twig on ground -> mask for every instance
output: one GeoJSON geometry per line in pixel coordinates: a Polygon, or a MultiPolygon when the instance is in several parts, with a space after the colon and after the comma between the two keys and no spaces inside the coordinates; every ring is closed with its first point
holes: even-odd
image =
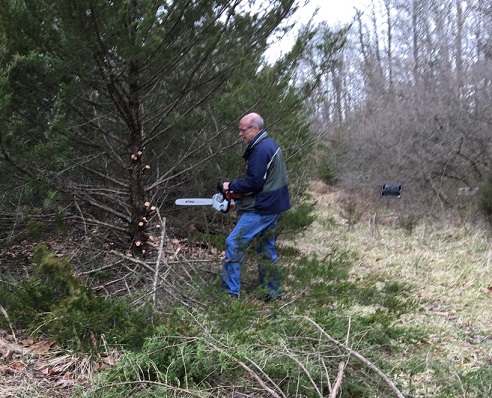
{"type": "Polygon", "coordinates": [[[0,310],[6,319],[8,323],[11,330],[12,336],[16,344],[17,344],[17,341],[14,329],[13,330],[13,326],[10,320],[7,312],[4,308],[4,307],[0,305],[0,310]]]}
{"type": "Polygon", "coordinates": [[[282,344],[285,351],[287,353],[287,357],[294,361],[305,374],[309,380],[309,381],[315,390],[317,394],[320,398],[323,398],[323,395],[316,384],[316,383],[312,378],[309,371],[306,367],[290,350],[285,344],[282,344]]]}
{"type": "Polygon", "coordinates": [[[293,297],[293,299],[280,306],[279,309],[282,309],[291,304],[295,302],[298,298],[302,296],[302,294],[306,292],[307,290],[307,288],[303,289],[303,290],[293,297]]]}
{"type": "Polygon", "coordinates": [[[257,372],[234,356],[230,354],[227,346],[223,349],[214,344],[212,340],[220,344],[222,343],[216,339],[211,335],[206,327],[196,319],[196,317],[191,314],[190,315],[194,318],[197,323],[202,329],[204,333],[209,338],[204,342],[218,352],[234,361],[256,380],[261,387],[272,396],[275,398],[287,398],[280,388],[262,369],[262,368],[249,358],[246,358],[261,374],[277,391],[268,386],[268,385],[260,376],[257,372]]]}
{"type": "Polygon", "coordinates": [[[395,394],[399,398],[405,398],[403,394],[399,390],[390,378],[385,374],[375,365],[359,353],[346,345],[340,342],[332,337],[312,319],[308,317],[301,317],[305,319],[313,325],[331,342],[342,348],[352,355],[358,359],[372,370],[381,377],[388,386],[395,394]]]}
{"type": "Polygon", "coordinates": [[[114,267],[120,264],[123,260],[120,260],[116,262],[117,263],[107,265],[96,269],[93,269],[86,271],[78,273],[79,276],[84,275],[95,273],[97,273],[106,269],[114,267]]]}
{"type": "Polygon", "coordinates": [[[100,387],[93,391],[94,393],[104,389],[107,389],[120,386],[133,385],[137,386],[138,385],[151,385],[163,387],[173,391],[187,394],[192,397],[204,398],[210,394],[205,395],[202,393],[195,392],[190,390],[177,387],[170,385],[165,383],[147,380],[139,380],[137,381],[127,381],[115,383],[104,385],[100,387]]]}
{"type": "Polygon", "coordinates": [[[158,208],[156,208],[157,217],[161,225],[161,234],[158,254],[155,267],[153,286],[153,303],[154,309],[156,306],[156,299],[157,285],[159,274],[160,263],[163,256],[163,252],[164,244],[166,237],[166,218],[162,219],[158,208]]]}
{"type": "Polygon", "coordinates": [[[94,287],[93,289],[96,291],[103,290],[103,289],[107,291],[106,288],[107,287],[116,283],[120,282],[124,280],[132,274],[135,272],[132,270],[130,270],[130,272],[119,278],[94,287]]]}
{"type": "Polygon", "coordinates": [[[74,201],[76,208],[80,215],[80,217],[82,220],[83,225],[84,233],[87,237],[88,234],[88,230],[85,219],[84,214],[81,209],[78,203],[76,194],[75,196],[74,194],[74,201]]]}
{"type": "MultiPolygon", "coordinates": [[[[347,357],[347,362],[343,361],[342,360],[339,364],[337,376],[335,380],[335,383],[332,390],[331,390],[329,398],[336,398],[338,394],[341,387],[344,375],[345,370],[348,363],[348,359],[347,357]]],[[[345,341],[345,345],[348,346],[351,327],[351,318],[349,318],[348,321],[348,326],[347,333],[345,341]]]]}
{"type": "MultiPolygon", "coordinates": [[[[113,250],[109,253],[116,255],[136,264],[140,265],[149,271],[155,274],[155,268],[152,268],[150,265],[143,261],[126,255],[122,253],[113,250]]],[[[176,290],[176,287],[166,281],[161,274],[158,279],[167,287],[166,292],[171,295],[174,299],[179,300],[184,306],[190,307],[190,304],[183,300],[179,299],[173,291],[176,290]]],[[[186,297],[187,300],[193,302],[198,305],[203,306],[203,304],[195,300],[190,297],[186,297]]],[[[178,291],[177,293],[182,296],[178,291]]]]}
{"type": "Polygon", "coordinates": [[[287,398],[282,392],[280,388],[265,374],[263,372],[260,367],[248,358],[249,361],[258,369],[262,372],[264,376],[267,376],[268,381],[274,385],[280,393],[280,395],[274,390],[268,386],[256,372],[243,362],[233,356],[226,351],[228,350],[224,350],[218,347],[214,344],[209,341],[205,342],[217,351],[224,355],[228,357],[235,362],[241,367],[256,380],[263,389],[275,398],[287,398]]]}
{"type": "Polygon", "coordinates": [[[339,367],[337,376],[335,380],[335,383],[329,396],[329,398],[336,398],[341,387],[345,369],[346,367],[346,362],[343,361],[339,363],[339,367]]]}

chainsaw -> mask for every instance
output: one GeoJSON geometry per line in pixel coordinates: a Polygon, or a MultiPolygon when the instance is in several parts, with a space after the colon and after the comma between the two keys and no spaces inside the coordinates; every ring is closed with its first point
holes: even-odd
{"type": "Polygon", "coordinates": [[[211,198],[185,198],[177,199],[175,202],[176,205],[187,206],[212,206],[215,210],[220,211],[224,213],[234,210],[235,206],[235,200],[241,199],[242,195],[229,190],[223,190],[223,182],[218,182],[217,187],[219,193],[214,194],[211,198]]]}

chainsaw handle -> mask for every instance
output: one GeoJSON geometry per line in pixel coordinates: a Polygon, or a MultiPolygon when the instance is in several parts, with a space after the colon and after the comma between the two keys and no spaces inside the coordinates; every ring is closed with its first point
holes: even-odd
{"type": "Polygon", "coordinates": [[[223,182],[219,182],[218,181],[217,186],[218,191],[222,194],[223,198],[227,201],[227,206],[228,204],[227,210],[222,210],[220,211],[227,212],[235,208],[235,200],[241,200],[243,197],[243,195],[238,193],[234,192],[228,188],[229,189],[224,189],[224,184],[223,182]]]}
{"type": "Polygon", "coordinates": [[[224,186],[223,182],[219,181],[217,184],[217,187],[218,191],[224,195],[224,191],[223,184],[224,186]]]}
{"type": "Polygon", "coordinates": [[[225,210],[220,210],[224,213],[227,213],[229,210],[231,206],[231,203],[232,195],[231,195],[229,190],[225,191],[224,190],[223,182],[219,181],[217,184],[217,188],[219,192],[223,195],[224,200],[228,201],[227,202],[227,205],[225,210]]]}
{"type": "Polygon", "coordinates": [[[241,194],[234,192],[229,188],[226,190],[224,190],[223,183],[224,182],[218,182],[217,187],[217,188],[221,194],[222,193],[225,198],[228,199],[239,200],[243,198],[243,194],[241,194]]]}

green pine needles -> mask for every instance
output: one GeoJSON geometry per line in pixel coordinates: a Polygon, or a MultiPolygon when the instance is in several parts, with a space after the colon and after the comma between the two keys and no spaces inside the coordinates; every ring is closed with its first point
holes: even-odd
{"type": "Polygon", "coordinates": [[[13,286],[0,285],[0,298],[15,327],[19,329],[27,329],[48,335],[63,346],[78,352],[99,352],[107,342],[113,346],[121,346],[128,349],[137,349],[141,347],[146,337],[152,333],[153,328],[150,322],[151,314],[149,309],[137,309],[132,306],[129,299],[119,298],[108,299],[94,294],[92,290],[74,275],[72,266],[68,260],[58,257],[43,245],[39,245],[35,250],[33,258],[34,274],[19,285],[13,286]]]}

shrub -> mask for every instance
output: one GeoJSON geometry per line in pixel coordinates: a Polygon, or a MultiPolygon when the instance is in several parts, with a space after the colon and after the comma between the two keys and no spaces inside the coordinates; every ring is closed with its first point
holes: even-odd
{"type": "Polygon", "coordinates": [[[491,172],[489,177],[483,186],[481,191],[480,200],[481,208],[487,217],[492,217],[492,172],[491,172]]]}
{"type": "Polygon", "coordinates": [[[364,209],[355,200],[351,199],[347,199],[342,201],[341,206],[341,217],[346,220],[347,225],[349,230],[352,230],[355,225],[359,222],[364,213],[364,209]]]}
{"type": "Polygon", "coordinates": [[[280,220],[279,226],[279,230],[287,232],[289,231],[293,231],[297,232],[307,227],[312,224],[315,219],[314,212],[314,208],[315,204],[306,201],[299,204],[298,206],[283,214],[280,220]]]}
{"type": "Polygon", "coordinates": [[[11,290],[5,287],[0,289],[0,295],[13,323],[19,328],[27,328],[48,334],[57,342],[76,351],[89,352],[98,351],[101,346],[102,338],[108,343],[124,345],[131,350],[141,347],[146,337],[154,331],[149,321],[151,315],[149,307],[138,310],[133,307],[128,299],[117,298],[109,299],[94,295],[92,291],[74,275],[72,265],[65,259],[58,258],[42,244],[35,249],[33,260],[35,271],[33,276],[11,290]]]}
{"type": "Polygon", "coordinates": [[[326,184],[333,185],[337,182],[337,178],[335,168],[335,159],[333,153],[333,149],[321,145],[316,156],[315,154],[316,160],[316,170],[315,168],[316,177],[326,184]]]}
{"type": "Polygon", "coordinates": [[[409,214],[407,215],[403,215],[398,218],[398,223],[401,229],[403,229],[408,236],[412,235],[420,220],[419,216],[415,214],[409,214]]]}
{"type": "Polygon", "coordinates": [[[31,216],[27,218],[27,229],[29,236],[34,240],[38,242],[45,228],[44,222],[36,220],[35,218],[31,216]]]}

